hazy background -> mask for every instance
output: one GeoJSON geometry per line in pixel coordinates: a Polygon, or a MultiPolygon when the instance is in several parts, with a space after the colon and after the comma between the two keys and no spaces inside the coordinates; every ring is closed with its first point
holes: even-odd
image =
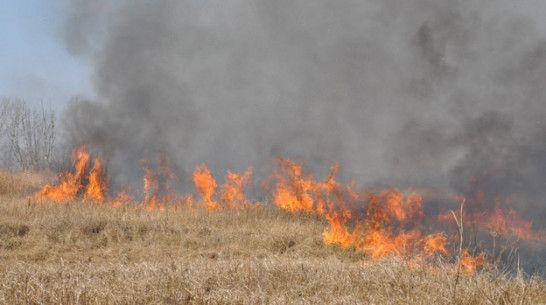
{"type": "Polygon", "coordinates": [[[49,101],[62,112],[60,136],[65,149],[77,143],[92,143],[110,160],[110,173],[119,187],[140,183],[142,158],[155,159],[158,152],[167,152],[183,186],[196,166],[205,161],[217,178],[222,178],[226,169],[241,171],[252,165],[257,176],[268,174],[276,156],[297,159],[318,176],[325,175],[331,162],[339,161],[341,180],[352,178],[363,185],[386,184],[419,187],[437,187],[464,192],[470,178],[484,176],[483,188],[492,194],[526,194],[529,207],[543,217],[546,173],[546,106],[544,81],[546,77],[546,5],[541,1],[439,1],[435,0],[333,1],[316,0],[288,1],[189,1],[160,0],[94,1],[73,1],[38,2],[2,1],[3,12],[8,17],[3,35],[9,44],[0,54],[4,61],[0,94],[49,101]]]}
{"type": "Polygon", "coordinates": [[[18,97],[24,99],[31,104],[37,105],[43,103],[58,111],[64,109],[71,98],[76,95],[94,96],[90,77],[93,65],[91,58],[77,57],[72,56],[67,50],[61,36],[62,29],[69,11],[68,7],[69,1],[58,1],[28,0],[22,1],[0,0],[0,12],[2,19],[0,30],[0,96],[12,99],[18,97]]]}

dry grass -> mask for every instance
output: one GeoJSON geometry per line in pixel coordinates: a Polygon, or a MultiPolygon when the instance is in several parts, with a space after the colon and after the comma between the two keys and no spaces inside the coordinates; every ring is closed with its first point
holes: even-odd
{"type": "Polygon", "coordinates": [[[0,168],[0,197],[22,197],[30,191],[35,190],[46,183],[51,182],[56,176],[52,172],[46,171],[37,172],[31,171],[19,171],[1,170],[0,168]]]}
{"type": "Polygon", "coordinates": [[[323,244],[321,235],[326,225],[321,218],[307,214],[290,214],[268,206],[240,211],[168,210],[163,211],[113,207],[81,203],[41,204],[14,197],[0,196],[0,304],[546,304],[546,283],[539,277],[508,277],[495,271],[457,276],[442,267],[409,266],[390,258],[368,264],[359,252],[323,244]]]}

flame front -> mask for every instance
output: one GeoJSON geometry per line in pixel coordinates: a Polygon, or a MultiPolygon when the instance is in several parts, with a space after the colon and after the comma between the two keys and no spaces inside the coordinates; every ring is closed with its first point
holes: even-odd
{"type": "MultiPolygon", "coordinates": [[[[402,191],[395,188],[368,190],[358,190],[351,181],[345,184],[338,183],[335,178],[338,167],[337,163],[332,164],[328,176],[317,182],[311,175],[303,173],[301,163],[281,158],[277,160],[278,167],[271,175],[276,179],[273,190],[268,187],[270,179],[264,180],[262,188],[266,191],[277,208],[293,212],[315,213],[322,216],[328,225],[322,235],[323,243],[336,244],[343,248],[351,247],[366,254],[372,260],[392,254],[410,261],[439,257],[456,262],[453,270],[473,271],[478,268],[490,266],[483,251],[473,255],[460,243],[464,226],[499,236],[513,236],[518,239],[545,241],[546,231],[533,230],[531,223],[525,220],[513,209],[505,209],[509,198],[491,197],[479,188],[480,179],[471,179],[468,192],[453,197],[454,204],[465,197],[467,203],[456,218],[453,211],[441,212],[437,215],[426,215],[422,197],[416,192],[409,190],[402,191]],[[445,233],[446,223],[456,233],[451,236],[445,233]],[[425,227],[426,220],[434,222],[425,227]]],[[[217,194],[217,183],[205,163],[196,167],[192,177],[197,193],[197,201],[191,193],[179,196],[170,186],[177,179],[169,166],[169,160],[166,154],[160,154],[157,168],[153,170],[145,159],[143,182],[144,198],[139,204],[135,204],[135,197],[127,192],[119,192],[113,199],[107,195],[107,182],[102,160],[98,158],[93,159],[93,165],[86,176],[86,167],[90,157],[83,146],[74,147],[71,158],[74,173],[64,172],[59,175],[59,183],[55,185],[45,185],[34,197],[41,201],[71,201],[82,195],[82,200],[119,206],[126,205],[143,206],[149,209],[186,206],[190,209],[203,207],[210,211],[222,209],[237,209],[261,206],[261,203],[250,204],[243,189],[251,183],[252,169],[248,168],[243,174],[227,171],[224,183],[217,194]]]]}

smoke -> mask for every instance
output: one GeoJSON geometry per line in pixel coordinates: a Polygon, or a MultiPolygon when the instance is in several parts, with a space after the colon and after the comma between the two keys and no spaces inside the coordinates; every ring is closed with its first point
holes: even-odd
{"type": "Polygon", "coordinates": [[[305,166],[319,176],[326,173],[331,162],[339,161],[342,178],[351,177],[363,184],[396,183],[418,186],[449,187],[463,192],[469,179],[492,172],[497,173],[490,181],[491,189],[527,193],[542,220],[546,217],[544,206],[546,167],[546,109],[544,105],[546,70],[546,42],[529,19],[515,14],[499,1],[443,1],[431,0],[337,1],[315,0],[289,1],[209,0],[205,1],[177,0],[132,0],[118,2],[115,6],[106,2],[72,1],[64,37],[67,48],[74,54],[88,56],[95,61],[94,79],[97,101],[73,103],[63,116],[67,143],[84,142],[109,148],[112,166],[125,177],[141,177],[141,158],[155,160],[158,152],[167,152],[183,181],[200,162],[206,162],[216,176],[222,176],[226,169],[242,171],[249,165],[258,173],[267,171],[272,159],[279,156],[301,160],[305,166]]]}

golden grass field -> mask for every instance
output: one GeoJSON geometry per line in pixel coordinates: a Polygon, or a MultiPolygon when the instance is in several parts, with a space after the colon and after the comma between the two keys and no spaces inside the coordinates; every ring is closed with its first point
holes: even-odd
{"type": "Polygon", "coordinates": [[[25,197],[48,179],[39,174],[0,172],[0,304],[546,304],[546,282],[538,276],[510,276],[494,269],[475,273],[456,273],[439,263],[434,266],[410,265],[393,258],[386,258],[373,262],[367,261],[365,256],[356,250],[322,243],[322,233],[326,226],[324,219],[315,215],[303,213],[293,214],[268,205],[242,210],[225,210],[209,212],[203,209],[186,209],[149,210],[130,207],[115,207],[78,202],[54,203],[37,203],[25,197]]]}

